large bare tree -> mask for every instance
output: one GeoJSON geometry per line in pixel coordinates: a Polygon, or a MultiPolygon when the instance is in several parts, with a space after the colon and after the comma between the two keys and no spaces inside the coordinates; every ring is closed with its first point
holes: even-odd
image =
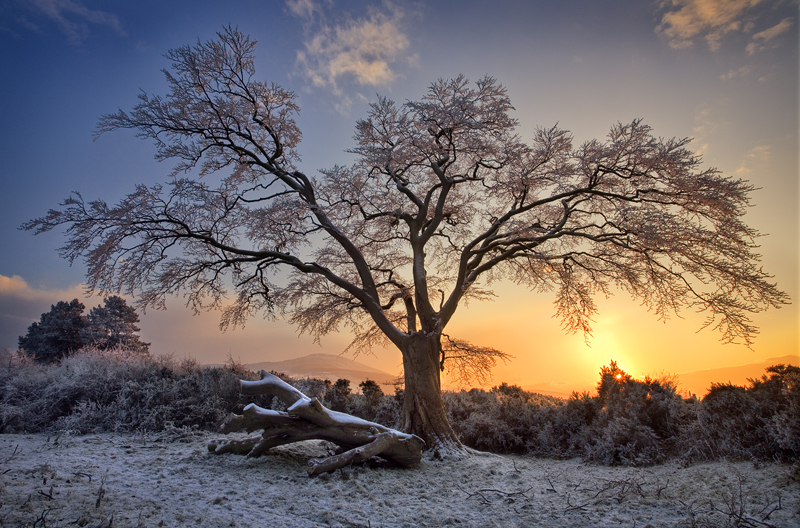
{"type": "Polygon", "coordinates": [[[518,136],[507,91],[490,76],[472,84],[462,77],[434,82],[421,100],[398,105],[383,97],[373,104],[367,118],[356,122],[353,166],[335,166],[312,176],[298,169],[300,133],[294,118],[298,108],[294,94],[274,84],[254,80],[253,40],[228,27],[215,40],[167,52],[173,68],[165,72],[171,91],[164,97],[144,95],[132,110],[102,116],[97,133],[129,128],[156,142],[158,160],[178,160],[167,184],[138,187],[114,207],[73,194],[60,208],[23,226],[41,232],[68,225],[63,255],[71,261],[85,257],[89,288],[137,295],[141,306],[164,307],[165,298],[183,292],[194,309],[223,308],[222,326],[239,325],[255,313],[284,313],[303,331],[319,337],[344,325],[354,332],[353,350],[364,350],[383,340],[402,351],[405,381],[401,429],[424,438],[431,448],[459,445],[448,422],[440,395],[440,371],[449,366],[465,376],[484,374],[504,353],[447,336],[445,329],[464,300],[488,296],[493,282],[504,278],[532,289],[554,291],[556,312],[568,331],[590,331],[595,295],[625,290],[661,318],[686,308],[703,311],[725,341],[750,343],[757,330],[747,315],[788,301],[759,266],[755,232],[743,220],[753,186],[705,167],[687,147],[688,139],[657,139],[641,121],[614,125],[606,139],[573,146],[571,135],[557,127],[538,129],[529,144],[518,136]],[[232,289],[235,301],[224,297],[232,289]]]}

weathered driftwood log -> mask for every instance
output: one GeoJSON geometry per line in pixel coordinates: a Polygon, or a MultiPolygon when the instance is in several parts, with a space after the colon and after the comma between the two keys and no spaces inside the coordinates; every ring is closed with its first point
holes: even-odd
{"type": "Polygon", "coordinates": [[[244,430],[251,432],[263,429],[262,435],[241,440],[223,440],[209,442],[208,449],[215,454],[228,453],[245,454],[250,457],[260,456],[273,447],[310,439],[326,440],[338,445],[341,452],[333,456],[309,461],[309,476],[332,471],[358,461],[378,456],[405,466],[416,465],[421,459],[424,441],[417,436],[405,433],[343,413],[332,411],[326,408],[316,399],[312,399],[274,375],[261,371],[261,381],[240,381],[242,393],[246,395],[268,394],[277,397],[288,407],[286,412],[265,409],[253,404],[246,406],[242,415],[230,414],[220,428],[222,432],[228,433],[244,430]]]}

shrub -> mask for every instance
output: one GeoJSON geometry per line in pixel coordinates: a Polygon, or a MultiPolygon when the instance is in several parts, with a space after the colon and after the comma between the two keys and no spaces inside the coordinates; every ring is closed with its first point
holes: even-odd
{"type": "Polygon", "coordinates": [[[770,367],[760,380],[750,380],[750,387],[716,384],[701,403],[695,397],[685,399],[678,394],[674,380],[666,377],[635,380],[613,362],[601,370],[596,395],[574,393],[567,401],[547,398],[527,392],[518,387],[502,384],[488,391],[476,389],[444,394],[445,406],[454,429],[464,443],[473,448],[502,453],[525,453],[556,458],[579,457],[602,464],[647,465],[675,458],[690,460],[709,460],[723,458],[750,459],[796,459],[800,451],[800,368],[779,366],[770,367]]]}
{"type": "MultiPolygon", "coordinates": [[[[683,400],[677,393],[675,384],[668,378],[654,379],[646,377],[644,381],[636,380],[622,370],[612,361],[610,366],[601,368],[595,407],[593,417],[588,406],[584,420],[585,431],[579,437],[583,442],[583,455],[589,460],[605,464],[646,465],[660,462],[676,452],[679,437],[688,418],[683,400]]],[[[573,451],[577,447],[573,441],[573,451]]]]}
{"type": "Polygon", "coordinates": [[[499,453],[516,453],[535,452],[539,454],[543,451],[538,441],[541,429],[548,428],[549,408],[563,405],[562,400],[527,392],[516,386],[510,386],[504,383],[488,392],[480,389],[473,389],[456,393],[445,393],[444,397],[445,407],[454,430],[465,445],[476,449],[499,453]]]}
{"type": "Polygon", "coordinates": [[[780,448],[793,453],[795,457],[800,456],[800,374],[795,373],[789,376],[787,380],[789,385],[784,393],[786,403],[785,407],[774,415],[770,426],[770,431],[780,448]]]}
{"type": "MultiPolygon", "coordinates": [[[[520,453],[557,458],[581,457],[600,464],[647,465],[678,457],[688,461],[726,458],[796,460],[800,454],[800,368],[776,365],[746,387],[715,383],[703,400],[681,398],[670,378],[634,380],[613,363],[601,370],[597,394],[575,393],[566,400],[539,395],[504,383],[488,391],[480,389],[443,393],[444,404],[453,428],[467,447],[498,453],[520,453]]],[[[170,427],[214,429],[229,412],[241,413],[245,404],[254,403],[262,407],[285,411],[283,404],[270,396],[241,396],[238,380],[258,377],[231,360],[225,367],[206,367],[189,360],[178,361],[121,350],[84,350],[51,364],[43,364],[22,353],[3,355],[0,367],[0,433],[38,432],[63,429],[82,432],[160,430],[170,427]]],[[[293,379],[283,374],[276,375],[333,410],[340,410],[393,428],[398,425],[404,392],[398,385],[393,396],[385,396],[375,382],[361,382],[359,393],[351,393],[349,380],[293,379]]]]}
{"type": "Polygon", "coordinates": [[[792,459],[800,455],[800,424],[800,398],[798,384],[800,377],[800,367],[776,365],[768,368],[761,379],[750,379],[747,387],[725,384],[713,384],[708,393],[700,403],[697,420],[689,429],[689,436],[697,439],[691,447],[691,457],[697,459],[733,458],[738,459],[792,459]]]}
{"type": "Polygon", "coordinates": [[[238,381],[242,373],[229,368],[200,367],[190,362],[178,363],[169,358],[154,358],[118,350],[84,350],[57,363],[46,365],[33,362],[23,356],[9,362],[0,375],[0,433],[37,432],[53,429],[70,429],[82,432],[149,430],[159,430],[170,424],[177,427],[188,426],[211,428],[231,411],[240,411],[244,404],[239,393],[238,381]]]}

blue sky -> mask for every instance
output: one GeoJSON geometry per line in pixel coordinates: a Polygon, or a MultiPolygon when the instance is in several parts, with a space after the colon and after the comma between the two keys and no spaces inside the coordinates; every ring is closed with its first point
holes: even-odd
{"type": "MultiPolygon", "coordinates": [[[[719,344],[713,332],[696,333],[699,319],[690,314],[665,326],[624,298],[603,301],[591,349],[584,346],[582,336],[565,336],[552,316],[551,298],[503,287],[504,296],[484,308],[472,306],[461,314],[461,331],[482,336],[519,358],[495,375],[496,381],[585,383],[612,357],[631,372],[682,371],[745,363],[773,356],[798,353],[798,2],[781,0],[549,1],[496,1],[378,2],[315,0],[212,2],[203,1],[113,2],[70,0],[5,0],[0,3],[0,143],[2,191],[0,199],[0,347],[16,348],[16,339],[50,304],[80,296],[85,270],[80,262],[71,267],[55,251],[65,240],[59,232],[38,236],[17,229],[24,221],[42,215],[74,191],[114,203],[137,184],[164,181],[171,167],[153,161],[154,146],[123,131],[91,139],[100,115],[133,106],[140,90],[163,95],[166,50],[209,38],[230,23],[257,40],[257,76],[295,91],[300,96],[303,168],[307,172],[349,162],[353,127],[379,93],[399,101],[418,99],[433,80],[464,74],[474,80],[490,74],[508,87],[523,137],[531,137],[535,126],[559,125],[573,132],[577,143],[605,135],[612,124],[640,117],[660,136],[694,137],[693,149],[702,153],[706,164],[759,186],[747,221],[768,236],[762,239],[763,264],[796,304],[756,317],[763,330],[753,350],[719,344]],[[518,330],[529,327],[534,320],[536,340],[518,330]],[[681,358],[669,351],[703,349],[681,358]]],[[[144,314],[142,336],[157,352],[197,356],[203,361],[224,361],[228,354],[245,361],[278,360],[313,352],[340,352],[347,336],[326,338],[321,349],[283,323],[255,321],[244,330],[222,334],[216,330],[217,313],[191,317],[178,298],[167,311],[144,314]]],[[[392,371],[400,362],[393,351],[383,351],[365,361],[392,371]]],[[[98,297],[83,300],[88,307],[101,303],[98,297]]]]}

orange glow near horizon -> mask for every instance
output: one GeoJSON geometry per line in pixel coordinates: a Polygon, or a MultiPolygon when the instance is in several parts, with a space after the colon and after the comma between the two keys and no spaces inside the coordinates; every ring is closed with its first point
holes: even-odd
{"type": "MultiPolygon", "coordinates": [[[[490,387],[504,382],[532,390],[540,390],[568,394],[574,391],[594,391],[599,378],[599,369],[614,359],[622,370],[638,379],[761,362],[768,358],[789,355],[798,356],[797,311],[794,305],[757,314],[752,318],[761,330],[751,350],[743,345],[721,343],[719,333],[709,328],[701,330],[705,315],[691,312],[661,322],[637,302],[621,294],[597,301],[599,312],[596,317],[592,336],[566,334],[553,316],[552,294],[534,294],[507,283],[496,286],[497,297],[494,301],[462,307],[446,331],[451,335],[479,344],[494,347],[515,356],[507,365],[500,364],[493,371],[490,387]]],[[[678,387],[702,395],[707,387],[678,387]]],[[[445,376],[444,386],[458,389],[445,376]]]]}

